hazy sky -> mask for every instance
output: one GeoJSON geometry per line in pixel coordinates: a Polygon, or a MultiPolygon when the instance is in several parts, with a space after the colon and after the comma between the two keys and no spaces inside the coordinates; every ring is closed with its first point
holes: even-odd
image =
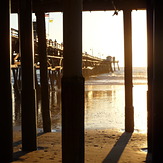
{"type": "MultiPolygon", "coordinates": [[[[96,12],[83,12],[83,52],[86,52],[95,56],[102,57],[104,58],[109,55],[114,56],[118,59],[121,67],[124,63],[124,49],[123,26],[123,12],[120,10],[117,16],[113,16],[114,11],[100,11],[96,12]]],[[[147,62],[147,56],[146,23],[146,11],[132,11],[132,15],[133,47],[133,67],[139,67],[146,66],[147,62]]],[[[54,40],[56,39],[59,43],[63,42],[63,23],[62,13],[50,13],[48,18],[46,18],[46,23],[47,33],[48,37],[54,40]],[[49,22],[50,19],[53,22],[49,22]]],[[[11,27],[18,29],[17,28],[17,16],[13,15],[11,17],[11,27]]],[[[33,20],[35,20],[35,16],[33,16],[33,20]]]]}

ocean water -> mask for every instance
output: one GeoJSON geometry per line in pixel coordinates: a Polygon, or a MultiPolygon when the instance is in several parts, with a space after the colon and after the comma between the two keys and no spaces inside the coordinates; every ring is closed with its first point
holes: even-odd
{"type": "MultiPolygon", "coordinates": [[[[124,130],[124,116],[125,118],[124,111],[125,106],[124,91],[124,69],[120,67],[120,71],[116,71],[112,73],[109,73],[92,76],[85,80],[85,129],[100,129],[113,128],[117,129],[124,130]]],[[[141,132],[146,132],[147,128],[147,106],[146,106],[147,76],[146,68],[133,68],[133,96],[134,116],[135,130],[141,132]]],[[[55,91],[50,92],[50,104],[52,127],[53,130],[61,130],[61,91],[58,89],[55,91]]],[[[13,122],[14,126],[20,126],[21,124],[20,101],[13,101],[14,106],[13,109],[13,122]]],[[[37,120],[38,128],[42,128],[41,104],[38,100],[38,113],[37,120]]]]}
{"type": "MultiPolygon", "coordinates": [[[[122,67],[120,70],[113,73],[99,75],[90,77],[85,83],[85,127],[89,129],[102,128],[114,128],[124,130],[125,110],[125,103],[124,94],[125,96],[124,87],[124,70],[122,67]]],[[[146,68],[133,68],[133,100],[134,114],[134,118],[135,130],[141,132],[147,132],[147,101],[146,97],[147,87],[147,72],[146,68]]]]}

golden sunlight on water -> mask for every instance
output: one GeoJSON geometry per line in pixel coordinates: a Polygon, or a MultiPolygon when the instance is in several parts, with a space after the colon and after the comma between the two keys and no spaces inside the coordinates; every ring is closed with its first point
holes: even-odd
{"type": "MultiPolygon", "coordinates": [[[[125,98],[124,100],[125,95],[124,90],[123,69],[114,73],[108,74],[103,74],[95,76],[90,77],[90,79],[85,81],[85,129],[104,129],[113,128],[117,129],[124,130],[124,126],[125,116],[124,114],[125,110],[125,98]]],[[[139,132],[147,132],[147,105],[146,92],[147,90],[146,75],[145,71],[139,68],[139,70],[135,69],[133,77],[134,81],[133,92],[134,119],[135,121],[135,130],[139,132]]],[[[56,89],[57,90],[50,93],[50,105],[51,115],[52,129],[57,130],[61,130],[61,91],[56,89]]],[[[20,99],[16,98],[13,102],[13,126],[21,126],[21,118],[20,99]]],[[[37,120],[38,128],[42,128],[41,100],[38,100],[38,107],[37,114],[38,112],[37,120]]],[[[13,94],[14,97],[14,91],[13,94]]]]}
{"type": "Polygon", "coordinates": [[[147,132],[147,98],[146,93],[147,89],[147,85],[135,85],[133,88],[133,92],[134,98],[133,103],[134,107],[135,125],[135,129],[142,130],[140,131],[147,132]]]}
{"type": "MultiPolygon", "coordinates": [[[[124,129],[124,110],[125,106],[124,93],[124,86],[122,85],[86,85],[85,88],[85,126],[87,129],[104,128],[111,128],[124,129]]],[[[139,131],[140,132],[146,132],[147,128],[147,121],[146,96],[146,92],[147,86],[145,85],[135,85],[133,88],[133,94],[134,98],[133,102],[134,108],[135,126],[135,130],[139,131]]]]}
{"type": "Polygon", "coordinates": [[[123,86],[111,85],[86,85],[85,88],[85,127],[88,128],[94,129],[97,128],[124,128],[123,122],[124,118],[124,112],[123,108],[124,108],[123,90],[123,86]]]}

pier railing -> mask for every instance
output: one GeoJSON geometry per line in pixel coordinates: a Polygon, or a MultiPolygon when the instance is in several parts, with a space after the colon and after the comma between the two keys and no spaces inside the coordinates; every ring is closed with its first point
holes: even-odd
{"type": "MultiPolygon", "coordinates": [[[[52,89],[54,86],[54,82],[55,84],[57,80],[58,85],[59,85],[62,74],[63,64],[63,58],[64,60],[63,54],[63,50],[64,46],[63,43],[59,43],[55,40],[47,39],[47,51],[46,49],[47,55],[47,68],[48,72],[49,82],[52,89]]],[[[88,77],[92,75],[111,72],[116,71],[116,66],[118,70],[119,68],[118,61],[115,60],[115,58],[110,56],[105,59],[102,59],[98,57],[93,56],[87,53],[83,53],[82,56],[82,65],[83,75],[84,77],[88,77]]],[[[11,65],[14,77],[14,80],[16,84],[20,83],[20,75],[21,73],[19,72],[21,67],[21,58],[19,54],[19,41],[18,36],[19,38],[18,30],[16,30],[12,28],[11,30],[12,42],[12,65],[11,65]]],[[[37,37],[35,37],[34,42],[34,62],[35,70],[39,73],[40,65],[38,50],[38,41],[37,37]]],[[[36,75],[36,80],[40,80],[37,77],[36,75]]],[[[38,84],[39,82],[40,81],[35,82],[38,84]]]]}

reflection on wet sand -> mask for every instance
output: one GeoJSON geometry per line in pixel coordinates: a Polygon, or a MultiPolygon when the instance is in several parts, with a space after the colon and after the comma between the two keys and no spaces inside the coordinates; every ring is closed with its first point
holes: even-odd
{"type": "MultiPolygon", "coordinates": [[[[125,105],[124,101],[124,85],[92,85],[86,84],[85,87],[85,129],[110,129],[108,128],[124,129],[124,109],[125,105]]],[[[147,122],[146,99],[146,93],[147,85],[135,85],[133,88],[133,95],[134,99],[133,102],[134,106],[135,122],[135,130],[146,132],[147,126],[147,122]]],[[[61,130],[61,93],[60,89],[56,89],[51,91],[49,96],[51,117],[52,129],[57,130],[61,130]]],[[[20,98],[14,98],[13,117],[13,126],[20,126],[21,124],[20,98]]],[[[41,102],[38,97],[37,103],[38,101],[37,118],[37,124],[38,128],[42,128],[41,102]]]]}
{"type": "Polygon", "coordinates": [[[124,111],[123,107],[124,103],[123,94],[123,86],[109,85],[86,85],[85,88],[85,96],[86,94],[85,103],[86,108],[85,111],[85,124],[86,128],[91,129],[93,129],[98,128],[96,129],[103,128],[118,128],[120,129],[124,127],[123,123],[124,119],[124,111]]]}
{"type": "MultiPolygon", "coordinates": [[[[49,98],[50,107],[51,119],[52,125],[52,129],[60,129],[61,127],[61,91],[57,89],[56,90],[50,91],[49,98]]],[[[15,98],[13,93],[13,126],[20,126],[21,124],[21,113],[20,98],[16,97],[15,98]]],[[[38,128],[42,128],[42,119],[41,104],[41,100],[39,96],[37,99],[37,111],[36,109],[37,115],[37,126],[38,128]]]]}
{"type": "Polygon", "coordinates": [[[52,129],[60,129],[61,127],[61,91],[59,90],[57,91],[55,91],[51,92],[50,98],[51,97],[50,103],[51,109],[51,117],[52,125],[52,129]]]}
{"type": "MultiPolygon", "coordinates": [[[[85,112],[85,124],[86,128],[91,129],[99,129],[103,128],[107,129],[109,128],[124,129],[124,111],[125,106],[124,93],[124,86],[122,85],[86,85],[85,88],[85,107],[86,105],[85,112]]],[[[146,132],[147,128],[147,120],[146,99],[146,93],[147,85],[135,85],[133,88],[133,98],[134,96],[133,103],[134,107],[135,125],[135,130],[139,131],[140,132],[146,132]]]]}
{"type": "Polygon", "coordinates": [[[13,125],[16,126],[20,126],[21,122],[21,111],[20,107],[21,109],[20,102],[20,95],[19,97],[15,96],[14,91],[12,95],[13,97],[12,96],[13,102],[13,125]]]}

